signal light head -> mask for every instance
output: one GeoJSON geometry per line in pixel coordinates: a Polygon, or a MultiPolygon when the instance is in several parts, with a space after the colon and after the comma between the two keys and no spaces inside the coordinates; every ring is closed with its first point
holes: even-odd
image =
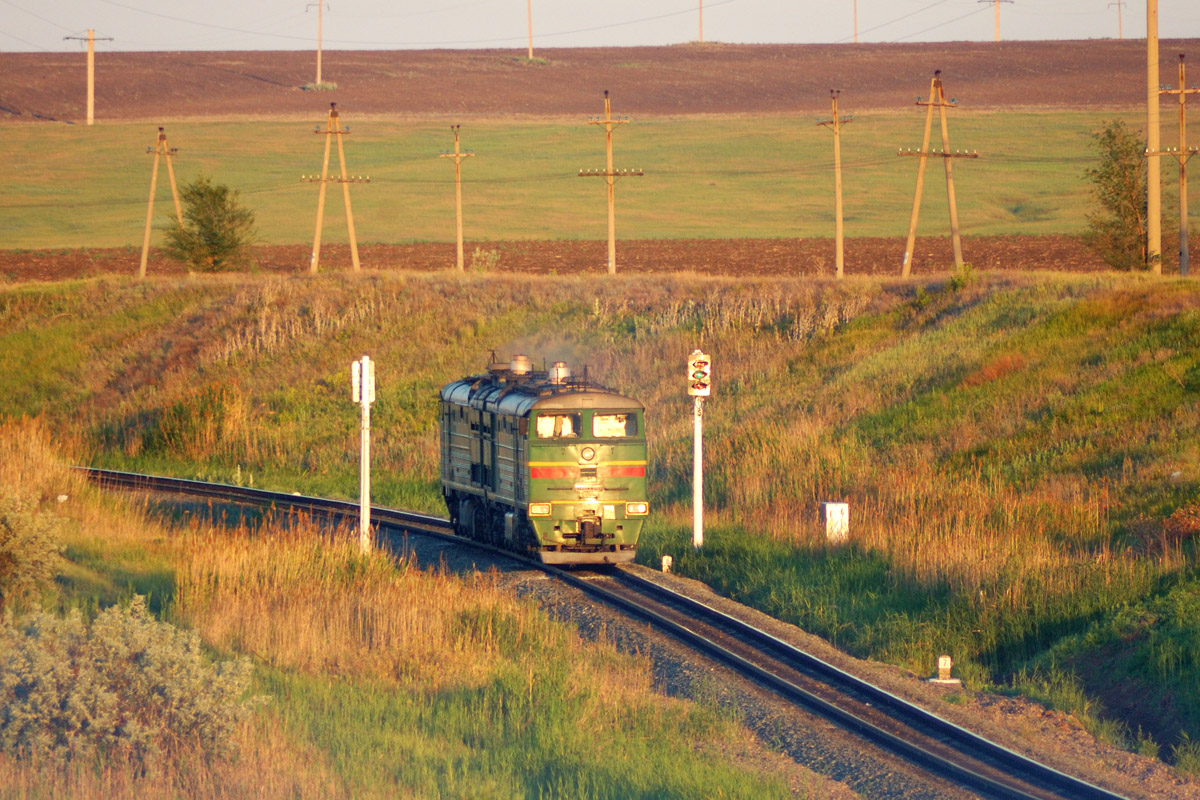
{"type": "Polygon", "coordinates": [[[689,395],[702,397],[711,395],[711,358],[700,350],[696,350],[689,356],[687,365],[689,386],[688,390],[689,395]]]}

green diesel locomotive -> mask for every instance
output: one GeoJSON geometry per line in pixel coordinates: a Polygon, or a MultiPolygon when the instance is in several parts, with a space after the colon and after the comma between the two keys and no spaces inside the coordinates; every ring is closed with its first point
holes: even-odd
{"type": "Polygon", "coordinates": [[[612,564],[632,561],[648,508],[646,485],[647,447],[643,404],[588,380],[574,377],[563,362],[555,362],[549,370],[535,371],[529,358],[517,355],[508,363],[491,364],[487,372],[451,383],[441,388],[441,483],[448,512],[458,534],[525,552],[551,564],[612,564]]]}

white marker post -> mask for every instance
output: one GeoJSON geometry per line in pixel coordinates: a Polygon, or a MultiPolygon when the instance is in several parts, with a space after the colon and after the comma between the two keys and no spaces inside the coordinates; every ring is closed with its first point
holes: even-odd
{"type": "Polygon", "coordinates": [[[693,540],[694,548],[699,549],[703,544],[703,454],[702,425],[704,398],[711,394],[711,358],[697,348],[688,358],[688,392],[694,399],[694,459],[693,482],[693,540]]]}
{"type": "Polygon", "coordinates": [[[351,371],[352,383],[352,397],[354,401],[361,404],[360,508],[360,530],[359,534],[360,548],[364,553],[370,549],[371,524],[370,519],[370,406],[375,400],[375,377],[374,364],[368,356],[363,356],[361,360],[352,363],[351,371]]]}

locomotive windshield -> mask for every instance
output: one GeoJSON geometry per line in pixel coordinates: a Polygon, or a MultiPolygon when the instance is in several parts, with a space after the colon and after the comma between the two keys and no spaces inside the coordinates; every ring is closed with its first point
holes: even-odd
{"type": "Polygon", "coordinates": [[[637,415],[633,413],[596,413],[593,417],[593,436],[597,438],[615,438],[636,436],[638,432],[637,415]]]}
{"type": "Polygon", "coordinates": [[[537,437],[546,439],[551,438],[577,438],[581,427],[580,422],[580,413],[565,413],[547,414],[543,413],[537,417],[536,426],[537,437]]]}

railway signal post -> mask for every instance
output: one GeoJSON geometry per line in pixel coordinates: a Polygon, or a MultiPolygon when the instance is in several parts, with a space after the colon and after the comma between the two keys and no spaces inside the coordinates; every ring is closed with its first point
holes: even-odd
{"type": "Polygon", "coordinates": [[[154,158],[143,245],[140,262],[138,277],[142,278],[146,277],[151,230],[159,164],[160,157],[164,157],[166,161],[176,214],[176,220],[179,225],[183,224],[180,198],[172,164],[172,157],[178,152],[177,148],[168,147],[164,129],[161,125],[158,129],[158,138],[155,148],[147,148],[146,153],[154,153],[154,158]]]}
{"type": "Polygon", "coordinates": [[[459,133],[460,125],[452,125],[451,129],[454,136],[454,153],[442,152],[438,157],[454,159],[455,177],[456,219],[456,268],[459,273],[464,272],[464,251],[462,213],[461,164],[463,158],[475,157],[474,151],[460,152],[460,146],[459,133]]]}
{"type": "Polygon", "coordinates": [[[941,157],[944,161],[955,268],[961,269],[963,265],[962,252],[952,168],[952,158],[978,158],[978,152],[950,153],[946,109],[956,107],[957,100],[946,101],[940,71],[936,70],[931,83],[929,102],[918,96],[916,105],[928,107],[922,145],[919,151],[899,151],[898,155],[920,157],[913,207],[902,269],[902,278],[910,275],[923,187],[925,165],[929,156],[941,157]],[[932,120],[934,107],[939,110],[942,142],[942,151],[929,151],[932,120]]]}
{"type": "Polygon", "coordinates": [[[326,186],[330,181],[342,184],[353,267],[355,272],[361,270],[349,191],[349,183],[370,183],[370,177],[348,177],[342,137],[349,134],[349,128],[342,128],[335,102],[331,102],[327,128],[323,131],[318,127],[313,132],[317,134],[326,134],[322,171],[320,176],[301,176],[302,182],[315,182],[320,184],[315,236],[310,264],[310,272],[315,274],[318,270],[324,213],[326,186]],[[340,167],[340,177],[330,178],[328,172],[331,144],[333,137],[337,138],[340,167]]]}
{"type": "Polygon", "coordinates": [[[693,516],[693,545],[698,550],[703,544],[703,451],[702,426],[704,399],[711,395],[711,357],[696,348],[689,356],[687,364],[688,376],[688,394],[694,398],[693,410],[694,422],[693,516]]]}
{"type": "Polygon", "coordinates": [[[360,549],[365,553],[370,547],[371,538],[370,503],[370,406],[375,400],[375,363],[367,356],[363,356],[361,360],[351,364],[352,399],[361,405],[360,492],[360,518],[359,537],[360,549]]]}
{"type": "Polygon", "coordinates": [[[579,177],[604,177],[607,186],[608,208],[608,253],[607,270],[609,274],[616,274],[615,227],[615,182],[619,177],[644,175],[643,170],[614,170],[613,163],[612,138],[613,126],[631,122],[628,117],[615,118],[611,116],[610,93],[605,89],[605,116],[589,118],[589,124],[604,125],[606,133],[606,167],[605,171],[591,170],[580,170],[579,177]]]}
{"type": "Polygon", "coordinates": [[[836,277],[840,279],[844,274],[844,238],[842,192],[842,175],[840,141],[840,130],[842,125],[853,121],[853,116],[840,117],[838,109],[838,101],[840,90],[831,89],[832,115],[831,120],[819,120],[817,124],[831,129],[834,136],[835,194],[835,255],[836,277]]]}
{"type": "Polygon", "coordinates": [[[1164,88],[1159,90],[1160,95],[1177,95],[1179,99],[1178,105],[1179,123],[1179,143],[1177,149],[1152,153],[1148,150],[1146,155],[1162,155],[1175,156],[1179,164],[1179,268],[1181,277],[1189,274],[1189,244],[1187,168],[1188,159],[1200,152],[1196,147],[1188,148],[1186,133],[1186,97],[1190,94],[1200,94],[1200,87],[1186,88],[1185,54],[1179,54],[1179,83],[1177,89],[1164,88]]]}

